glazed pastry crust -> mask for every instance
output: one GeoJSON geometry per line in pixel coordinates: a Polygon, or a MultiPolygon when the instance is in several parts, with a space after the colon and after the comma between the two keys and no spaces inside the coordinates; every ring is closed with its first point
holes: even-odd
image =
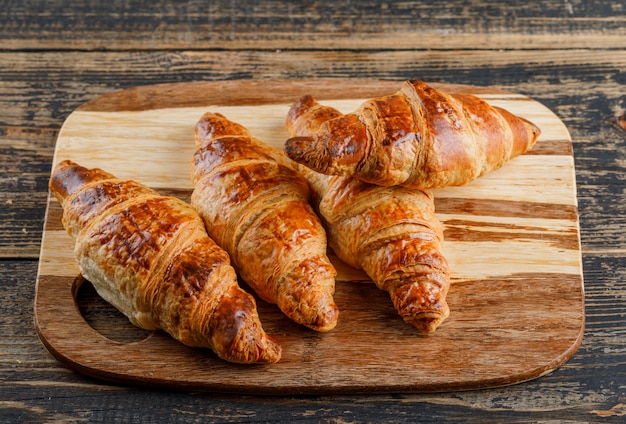
{"type": "MultiPolygon", "coordinates": [[[[299,170],[308,180],[313,192],[313,203],[326,227],[330,246],[343,261],[356,268],[363,269],[380,289],[388,292],[397,311],[403,319],[424,333],[432,333],[449,316],[449,309],[446,299],[450,284],[448,264],[441,252],[441,244],[443,240],[443,227],[435,215],[433,199],[430,192],[397,186],[387,187],[370,184],[352,177],[323,175],[304,166],[300,166],[299,170]]],[[[309,96],[301,99],[292,106],[287,117],[287,129],[291,136],[307,137],[330,119],[339,119],[343,116],[335,109],[322,106],[309,96]]]]}
{"type": "Polygon", "coordinates": [[[194,185],[191,202],[204,220],[210,236],[229,253],[239,274],[264,301],[276,304],[284,314],[296,322],[318,331],[328,331],[336,326],[339,312],[333,298],[336,272],[326,255],[327,241],[324,228],[308,202],[309,190],[306,180],[295,171],[280,152],[252,136],[247,129],[219,114],[206,112],[197,123],[195,133],[196,151],[191,165],[194,185]]]}
{"type": "Polygon", "coordinates": [[[70,161],[63,161],[54,169],[50,183],[50,190],[63,207],[63,225],[75,241],[74,252],[82,275],[93,284],[99,294],[129,318],[134,325],[149,330],[161,329],[188,346],[211,348],[220,358],[237,363],[275,363],[281,357],[281,347],[265,333],[259,319],[254,298],[239,287],[237,277],[226,252],[210,239],[199,216],[190,205],[174,197],[162,196],[150,188],[133,181],[121,180],[100,169],[88,169],[70,161]]]}
{"type": "Polygon", "coordinates": [[[293,136],[285,142],[285,153],[295,161],[323,174],[353,176],[367,182],[385,186],[398,185],[421,189],[463,185],[485,174],[501,167],[511,159],[525,152],[533,146],[541,132],[536,125],[501,108],[492,106],[476,96],[465,94],[446,94],[418,80],[406,81],[398,93],[365,101],[354,113],[333,117],[308,134],[293,136]]]}

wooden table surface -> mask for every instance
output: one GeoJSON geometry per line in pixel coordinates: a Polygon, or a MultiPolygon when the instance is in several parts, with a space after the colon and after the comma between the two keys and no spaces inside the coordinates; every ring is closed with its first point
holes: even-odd
{"type": "Polygon", "coordinates": [[[304,2],[252,1],[109,2],[102,4],[74,1],[29,2],[12,0],[0,2],[0,194],[0,402],[0,422],[562,422],[624,422],[626,418],[626,146],[626,4],[622,1],[529,1],[510,6],[486,0],[471,0],[442,6],[441,2],[310,1],[304,2]],[[52,156],[59,129],[71,112],[85,102],[120,89],[160,83],[249,79],[310,79],[316,78],[422,79],[426,81],[491,86],[527,95],[548,107],[565,123],[572,137],[575,161],[585,288],[586,328],[581,346],[569,361],[549,375],[520,384],[492,389],[442,393],[303,396],[261,396],[197,393],[127,387],[104,383],[73,372],[56,361],[38,339],[33,321],[33,303],[52,156]]]}

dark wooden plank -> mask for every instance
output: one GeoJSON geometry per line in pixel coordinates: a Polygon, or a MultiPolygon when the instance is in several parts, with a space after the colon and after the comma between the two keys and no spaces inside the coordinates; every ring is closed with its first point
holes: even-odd
{"type": "Polygon", "coordinates": [[[0,257],[17,258],[35,254],[39,249],[44,213],[42,207],[47,198],[47,184],[50,171],[51,151],[45,146],[51,144],[56,137],[56,131],[45,129],[32,129],[11,127],[0,127],[0,244],[0,257]]]}
{"type": "Polygon", "coordinates": [[[0,38],[4,49],[103,50],[223,49],[451,49],[466,48],[470,49],[623,48],[626,44],[626,27],[624,23],[624,3],[618,2],[572,0],[564,2],[525,1],[512,8],[505,2],[482,0],[449,4],[444,9],[438,1],[381,2],[373,0],[354,2],[347,0],[328,0],[312,2],[252,1],[246,0],[203,2],[158,2],[134,1],[90,2],[68,1],[25,2],[17,0],[0,1],[0,38]]]}
{"type": "MultiPolygon", "coordinates": [[[[72,81],[62,78],[69,75],[82,79],[90,77],[100,82],[100,86],[128,88],[128,79],[134,78],[146,84],[195,80],[260,78],[363,77],[382,79],[394,79],[400,74],[425,75],[437,70],[439,78],[451,81],[464,77],[471,78],[479,85],[486,85],[495,80],[498,86],[508,82],[532,83],[534,78],[544,75],[544,82],[557,86],[569,81],[562,78],[575,70],[580,73],[578,77],[592,83],[623,83],[624,52],[620,49],[613,52],[586,49],[566,50],[549,49],[545,51],[527,50],[492,51],[488,49],[465,51],[458,49],[454,51],[382,50],[349,52],[343,51],[204,51],[185,50],[148,52],[17,52],[3,51],[0,65],[3,75],[3,84],[16,80],[22,82],[18,89],[30,94],[33,98],[61,92],[73,88],[72,81]],[[29,76],[42,70],[42,64],[46,64],[46,71],[36,80],[30,81],[29,76]],[[487,74],[486,69],[497,69],[497,73],[487,74]],[[545,74],[549,69],[558,73],[545,74]],[[605,75],[614,77],[603,81],[605,75]]],[[[38,112],[37,107],[46,104],[35,100],[30,105],[31,118],[45,112],[43,116],[57,114],[57,108],[38,112]]],[[[84,96],[92,96],[99,87],[92,87],[84,96]]],[[[17,100],[18,92],[11,92],[9,99],[17,100]]]]}

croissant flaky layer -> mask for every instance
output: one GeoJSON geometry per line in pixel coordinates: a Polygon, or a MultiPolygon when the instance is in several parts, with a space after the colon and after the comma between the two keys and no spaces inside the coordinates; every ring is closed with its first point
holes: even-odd
{"type": "Polygon", "coordinates": [[[308,202],[309,191],[307,181],[293,169],[282,153],[252,136],[247,129],[221,115],[208,112],[201,117],[196,126],[195,135],[197,150],[192,161],[192,178],[194,185],[191,202],[204,220],[211,237],[229,253],[239,274],[256,292],[262,299],[275,304],[290,318],[296,322],[318,331],[328,331],[336,326],[339,312],[333,298],[336,272],[326,255],[327,241],[324,228],[308,202]]]}
{"type": "MultiPolygon", "coordinates": [[[[352,177],[324,175],[301,165],[298,170],[307,178],[313,191],[313,202],[327,229],[329,244],[341,259],[356,268],[363,269],[380,289],[388,292],[396,309],[403,319],[425,333],[431,333],[449,316],[449,309],[446,299],[450,283],[448,264],[440,249],[443,238],[443,227],[435,215],[433,199],[430,192],[397,186],[386,187],[370,184],[352,177]]],[[[304,138],[316,132],[318,128],[330,119],[339,119],[343,115],[335,109],[322,106],[309,97],[305,97],[291,107],[287,117],[287,128],[291,136],[304,138]]]]}
{"type": "MultiPolygon", "coordinates": [[[[406,81],[396,94],[367,100],[353,113],[334,116],[306,135],[294,135],[285,142],[285,151],[291,159],[323,174],[353,176],[367,182],[385,186],[398,185],[422,189],[463,185],[493,170],[500,168],[511,159],[525,152],[533,146],[541,131],[536,125],[501,108],[492,106],[476,96],[465,94],[451,95],[435,89],[419,80],[406,81]]],[[[312,98],[304,98],[300,103],[313,102],[312,98]]]]}
{"type": "Polygon", "coordinates": [[[63,224],[75,241],[75,253],[82,275],[93,284],[99,294],[128,317],[133,324],[145,329],[161,329],[188,346],[211,348],[220,358],[237,363],[275,363],[281,358],[281,347],[264,332],[257,312],[255,299],[239,287],[229,256],[207,234],[201,219],[191,206],[176,198],[164,196],[145,186],[133,181],[121,180],[100,169],[88,169],[70,161],[63,161],[55,167],[50,182],[50,190],[63,207],[63,224]]]}

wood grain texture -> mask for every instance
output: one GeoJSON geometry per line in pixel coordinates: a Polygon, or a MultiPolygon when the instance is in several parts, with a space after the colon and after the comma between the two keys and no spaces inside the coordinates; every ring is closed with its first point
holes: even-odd
{"type": "Polygon", "coordinates": [[[381,2],[370,0],[355,2],[344,0],[305,2],[257,1],[239,0],[231,1],[149,2],[137,0],[123,3],[46,2],[38,3],[7,0],[0,5],[5,12],[0,19],[0,38],[7,49],[149,50],[182,49],[378,49],[414,49],[487,48],[491,49],[598,48],[621,48],[625,47],[624,5],[620,2],[570,0],[565,2],[549,2],[529,1],[512,8],[505,3],[486,0],[442,6],[439,2],[381,2]]]}
{"type": "MultiPolygon", "coordinates": [[[[292,422],[307,423],[374,422],[530,422],[623,423],[626,412],[626,319],[626,225],[625,178],[626,132],[617,122],[626,110],[626,53],[623,32],[623,1],[530,1],[518,3],[477,0],[447,4],[447,13],[438,2],[285,2],[211,2],[213,8],[199,13],[197,0],[148,3],[113,0],[105,4],[54,0],[42,2],[0,1],[0,175],[0,317],[0,416],[4,422],[292,422]],[[391,79],[421,77],[426,80],[500,87],[531,96],[555,112],[571,132],[576,174],[585,283],[586,331],[580,349],[566,364],[545,377],[512,386],[466,392],[351,396],[247,396],[137,389],[87,378],[60,365],[37,339],[32,320],[32,307],[47,196],[47,184],[57,133],[67,116],[81,104],[114,90],[155,83],[212,80],[325,77],[391,79]],[[302,13],[318,11],[327,21],[322,28],[302,13]],[[411,7],[424,19],[411,21],[411,7]],[[234,10],[241,3],[248,8],[234,10]]],[[[119,335],[121,322],[88,299],[89,308],[83,314],[102,334],[119,335]]],[[[526,213],[510,206],[508,214],[526,213]]],[[[472,205],[478,213],[487,206],[472,205]]]]}
{"type": "MultiPolygon", "coordinates": [[[[364,397],[341,394],[329,396],[243,396],[218,393],[205,394],[185,391],[138,389],[119,384],[103,384],[98,380],[87,378],[60,365],[46,350],[37,338],[32,322],[32,306],[35,291],[23,289],[34,285],[37,263],[32,261],[2,261],[0,267],[5,295],[0,298],[0,325],[2,349],[12,355],[0,357],[0,371],[4,376],[0,415],[9,422],[92,421],[111,420],[115,421],[220,422],[325,422],[334,423],[344,421],[373,422],[432,422],[435,416],[438,422],[465,422],[476,419],[482,422],[529,422],[539,417],[544,420],[579,422],[621,423],[619,389],[610,382],[619,380],[620,365],[623,361],[623,342],[614,334],[619,334],[619,315],[613,315],[613,330],[603,322],[618,309],[605,309],[606,302],[601,296],[592,294],[591,314],[587,323],[591,326],[577,354],[558,370],[539,379],[508,387],[475,391],[417,394],[370,394],[364,397]]],[[[589,277],[593,279],[592,291],[597,294],[611,290],[612,281],[625,281],[626,274],[619,260],[597,258],[584,264],[588,269],[611,268],[600,276],[592,271],[589,277]]],[[[114,326],[128,322],[122,317],[103,316],[100,329],[103,334],[131,332],[129,327],[122,331],[114,326]]],[[[107,305],[92,305],[92,310],[82,314],[91,322],[98,313],[94,308],[105,309],[107,305]]],[[[85,293],[85,302],[95,302],[97,295],[85,293]]]]}
{"type": "Polygon", "coordinates": [[[169,52],[62,52],[0,53],[0,107],[7,112],[0,121],[0,160],[3,172],[0,182],[0,257],[21,257],[38,258],[49,172],[58,128],[72,111],[90,100],[119,89],[163,82],[217,80],[345,77],[400,80],[418,76],[430,81],[465,82],[514,90],[539,99],[562,118],[573,134],[577,172],[579,199],[585,207],[582,236],[584,247],[595,252],[614,251],[626,241],[625,232],[612,230],[626,227],[626,212],[619,200],[621,167],[623,130],[614,123],[626,106],[623,88],[626,57],[625,51],[549,50],[538,54],[534,51],[477,51],[440,51],[302,52],[234,52],[230,51],[210,52],[191,51],[169,52]],[[584,194],[596,191],[606,199],[599,203],[596,197],[584,194]],[[18,228],[10,219],[17,216],[25,218],[18,228]]]}
{"type": "MultiPolygon", "coordinates": [[[[449,300],[453,314],[433,337],[420,337],[397,317],[386,295],[370,284],[350,282],[368,278],[340,264],[336,300],[343,317],[335,330],[323,335],[296,328],[271,306],[259,301],[264,328],[284,346],[283,360],[274,366],[253,368],[227,365],[204,352],[187,348],[158,333],[131,344],[110,341],[86,324],[75,304],[78,270],[73,258],[71,242],[60,225],[60,205],[50,200],[44,232],[35,307],[36,325],[43,342],[60,361],[81,372],[107,380],[137,384],[199,390],[282,394],[418,392],[476,388],[511,384],[543,375],[564,363],[580,345],[584,323],[580,247],[573,163],[568,130],[548,109],[526,97],[490,88],[438,85],[453,92],[471,92],[536,122],[543,129],[536,154],[526,155],[467,186],[435,190],[438,213],[447,230],[444,250],[453,271],[453,284],[449,300]]],[[[69,116],[59,134],[53,163],[68,158],[89,167],[101,167],[121,178],[131,178],[187,199],[192,188],[189,178],[189,163],[194,148],[191,129],[204,111],[217,111],[248,127],[255,136],[280,149],[287,135],[283,121],[291,101],[308,92],[346,112],[356,108],[362,99],[396,91],[399,82],[366,80],[316,80],[312,81],[262,81],[206,82],[149,86],[113,93],[85,104],[69,116]]]]}

